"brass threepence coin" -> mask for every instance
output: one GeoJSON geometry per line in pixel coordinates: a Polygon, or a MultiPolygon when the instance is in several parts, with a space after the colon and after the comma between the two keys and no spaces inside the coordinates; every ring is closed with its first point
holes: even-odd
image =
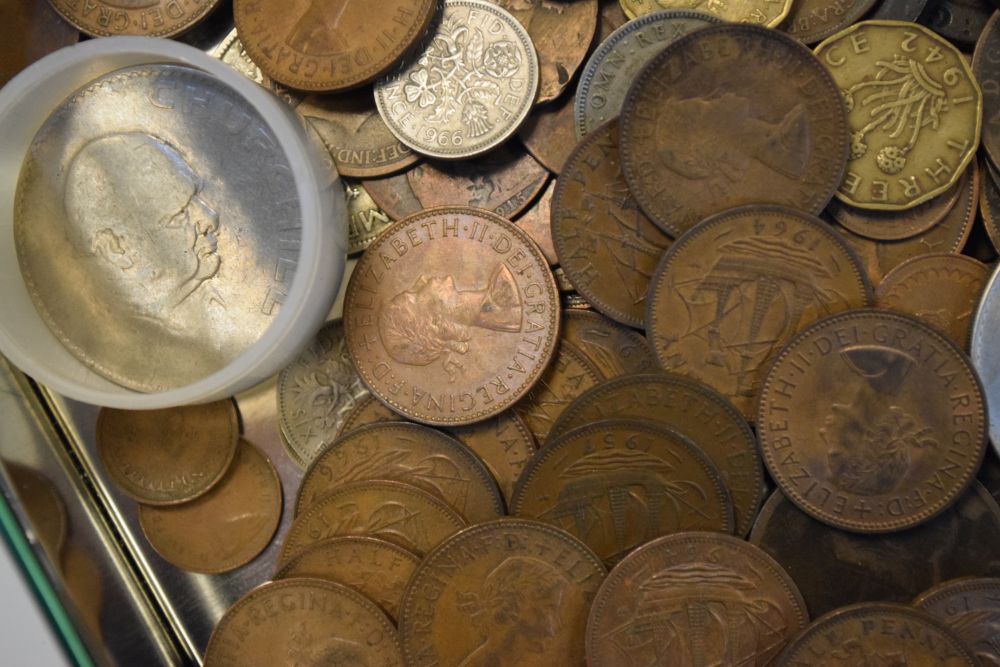
{"type": "Polygon", "coordinates": [[[236,407],[231,399],[211,403],[158,410],[140,411],[102,408],[98,415],[96,430],[97,451],[111,479],[124,494],[141,503],[152,505],[167,505],[188,502],[209,491],[228,471],[236,453],[240,435],[236,407]]]}
{"type": "Polygon", "coordinates": [[[942,334],[911,317],[885,310],[863,309],[835,315],[810,326],[787,345],[769,369],[761,387],[757,412],[758,435],[766,467],[787,497],[812,516],[831,525],[858,532],[889,532],[919,525],[951,505],[969,485],[981,463],[986,444],[985,402],[979,381],[962,350],[942,334]]]}
{"type": "Polygon", "coordinates": [[[220,4],[220,0],[191,0],[183,3],[173,0],[90,0],[83,2],[76,0],[48,0],[51,5],[70,23],[89,35],[96,37],[125,35],[155,37],[171,37],[187,30],[204,18],[220,4]]]}
{"type": "Polygon", "coordinates": [[[320,91],[338,91],[357,87],[374,80],[392,68],[408,49],[422,37],[434,16],[437,3],[433,0],[381,0],[377,3],[354,0],[235,0],[233,8],[235,22],[246,51],[270,78],[297,89],[320,91]]]}
{"type": "Polygon", "coordinates": [[[548,436],[553,439],[570,431],[597,421],[612,419],[642,420],[670,427],[688,438],[706,454],[719,471],[731,495],[736,523],[736,534],[742,536],[748,534],[765,492],[763,468],[755,437],[743,417],[729,401],[703,384],[676,374],[657,373],[623,376],[603,382],[587,391],[567,407],[548,436]]]}
{"type": "Polygon", "coordinates": [[[558,259],[556,255],[551,233],[551,204],[557,180],[553,179],[532,206],[514,221],[517,226],[526,232],[531,239],[535,242],[543,253],[550,265],[558,265],[558,259]]]}
{"type": "Polygon", "coordinates": [[[534,521],[505,519],[468,528],[445,542],[419,565],[404,594],[399,625],[405,659],[409,665],[453,665],[457,666],[514,665],[518,667],[581,667],[585,666],[584,643],[588,609],[606,571],[595,555],[584,545],[565,532],[534,521]]]}
{"type": "Polygon", "coordinates": [[[913,602],[915,606],[943,621],[958,634],[968,647],[972,649],[980,665],[984,667],[994,667],[1000,664],[1000,647],[997,642],[997,623],[1000,618],[1000,578],[976,578],[948,582],[922,594],[913,602]]]}
{"type": "Polygon", "coordinates": [[[519,479],[511,505],[512,514],[544,521],[568,531],[586,544],[607,563],[615,563],[635,548],[654,538],[671,533],[693,530],[717,531],[730,534],[734,531],[733,510],[729,494],[718,470],[703,452],[676,431],[653,423],[615,419],[594,423],[574,430],[555,439],[538,453],[519,479]]]}
{"type": "Polygon", "coordinates": [[[379,111],[392,132],[405,144],[425,155],[448,159],[468,158],[490,151],[514,134],[534,105],[539,82],[538,58],[528,32],[512,15],[487,0],[441,0],[441,17],[434,31],[404,67],[375,85],[375,96],[379,111]]]}
{"type": "Polygon", "coordinates": [[[838,312],[871,304],[872,292],[860,262],[850,248],[831,228],[812,216],[792,210],[770,206],[748,206],[718,214],[702,222],[674,243],[659,265],[647,303],[646,330],[661,368],[701,380],[733,402],[748,419],[752,419],[759,383],[768,364],[793,335],[812,322],[838,312]]]}
{"type": "Polygon", "coordinates": [[[977,660],[958,636],[942,622],[922,611],[903,605],[870,603],[852,606],[838,610],[819,619],[789,645],[785,652],[772,664],[776,667],[813,667],[821,663],[824,667],[849,667],[861,665],[896,665],[908,667],[977,667],[977,660]]]}
{"type": "Polygon", "coordinates": [[[910,23],[886,21],[868,21],[856,24],[816,46],[816,53],[829,70],[842,94],[850,128],[850,156],[845,177],[837,192],[838,198],[858,207],[885,210],[902,210],[931,199],[954,184],[972,160],[979,142],[983,106],[981,92],[965,59],[956,47],[927,29],[910,23]]]}
{"type": "Polygon", "coordinates": [[[419,158],[411,149],[397,140],[382,120],[374,103],[371,89],[366,87],[357,91],[332,95],[312,95],[306,98],[295,108],[316,130],[334,161],[340,175],[358,178],[371,178],[398,172],[417,162],[419,158]]]}
{"type": "Polygon", "coordinates": [[[620,0],[620,5],[629,20],[634,20],[659,9],[659,5],[657,0],[620,0]]]}
{"type": "Polygon", "coordinates": [[[46,55],[63,47],[77,43],[80,37],[79,31],[61,18],[48,2],[25,2],[21,0],[1,0],[0,5],[0,22],[5,28],[5,38],[0,48],[0,86],[2,86],[27,66],[46,55]]]}
{"type": "Polygon", "coordinates": [[[532,389],[555,352],[559,318],[557,289],[543,254],[524,232],[495,214],[475,209],[453,207],[430,210],[405,219],[384,232],[360,259],[349,282],[344,307],[348,349],[362,379],[384,403],[415,421],[439,425],[467,425],[501,413],[532,389]]]}
{"type": "Polygon", "coordinates": [[[801,595],[788,574],[766,553],[742,540],[724,535],[704,533],[681,533],[657,539],[633,551],[612,570],[599,589],[589,615],[586,640],[588,667],[617,667],[621,665],[722,665],[748,667],[766,667],[808,623],[808,613],[801,595]]]}
{"type": "Polygon", "coordinates": [[[446,503],[431,494],[411,485],[393,481],[361,481],[338,486],[294,520],[285,539],[278,561],[281,566],[317,542],[334,537],[353,535],[371,536],[392,542],[420,556],[424,555],[445,538],[467,525],[466,521],[446,503]]]}
{"type": "Polygon", "coordinates": [[[535,454],[536,446],[533,436],[524,420],[511,409],[486,421],[468,426],[449,429],[450,433],[480,457],[492,474],[508,503],[512,497],[515,484],[521,473],[535,454]]]}
{"type": "Polygon", "coordinates": [[[238,601],[226,612],[214,630],[205,653],[205,667],[245,667],[249,665],[349,665],[353,667],[403,667],[398,634],[390,619],[368,598],[346,586],[317,579],[290,579],[267,583],[253,590],[238,601]]]}
{"type": "Polygon", "coordinates": [[[558,175],[576,143],[573,114],[574,96],[567,93],[561,100],[535,108],[519,129],[518,136],[529,152],[550,171],[558,175]]]}
{"type": "Polygon", "coordinates": [[[978,307],[984,287],[991,274],[989,267],[971,257],[948,253],[923,255],[904,262],[886,275],[876,292],[876,306],[913,315],[946,334],[964,351],[968,351],[973,317],[978,307]]]}
{"type": "Polygon", "coordinates": [[[375,179],[365,179],[361,183],[372,199],[392,220],[397,221],[421,211],[423,207],[411,187],[406,172],[397,175],[375,179]]]}
{"type": "Polygon", "coordinates": [[[848,145],[847,121],[838,89],[821,62],[800,43],[780,32],[749,25],[711,26],[682,37],[658,54],[638,75],[623,105],[621,120],[621,148],[625,177],[637,201],[656,224],[676,237],[707,217],[730,208],[751,204],[775,204],[815,214],[825,207],[843,178],[848,145]]]}
{"type": "Polygon", "coordinates": [[[983,106],[982,146],[989,158],[995,163],[1000,162],[1000,128],[995,121],[1000,113],[1000,18],[995,13],[983,30],[976,44],[972,64],[973,73],[981,89],[983,106]]]}
{"type": "Polygon", "coordinates": [[[16,200],[14,235],[20,267],[34,304],[50,329],[72,354],[98,374],[134,390],[155,392],[187,385],[218,371],[254,345],[273,321],[289,288],[300,245],[300,205],[288,162],[268,124],[242,97],[212,76],[195,69],[171,65],[146,65],[108,73],[75,93],[48,118],[32,142],[21,171],[16,200]]]}
{"type": "Polygon", "coordinates": [[[279,374],[277,386],[278,420],[286,449],[293,460],[304,468],[308,467],[335,436],[345,418],[360,401],[370,395],[348,356],[343,323],[339,320],[326,323],[309,345],[296,360],[279,374]]]}
{"type": "Polygon", "coordinates": [[[400,601],[407,583],[420,561],[415,554],[393,543],[371,537],[348,536],[333,538],[316,543],[285,564],[275,576],[275,580],[297,578],[317,578],[348,586],[376,603],[395,621],[398,615],[400,601]]]}
{"type": "Polygon", "coordinates": [[[582,72],[576,93],[574,107],[575,131],[579,140],[602,124],[618,116],[629,88],[639,71],[666,46],[687,33],[721,22],[710,14],[693,11],[658,11],[623,25],[603,41],[588,60],[582,72]]]}
{"type": "Polygon", "coordinates": [[[334,439],[339,438],[361,427],[371,424],[386,422],[394,422],[407,421],[403,416],[393,411],[369,393],[367,396],[359,400],[351,411],[347,413],[338,430],[334,439]]]}
{"type": "Polygon", "coordinates": [[[368,247],[380,233],[390,226],[393,222],[387,213],[381,210],[361,184],[343,180],[348,209],[348,254],[360,253],[368,247]]]}
{"type": "Polygon", "coordinates": [[[282,510],[282,492],[280,480],[269,460],[251,444],[242,439],[231,468],[227,475],[209,492],[188,503],[169,507],[139,506],[139,519],[143,532],[155,551],[168,562],[187,571],[209,574],[223,573],[240,567],[252,560],[269,545],[280,521],[282,510]]]}
{"type": "Polygon", "coordinates": [[[569,84],[586,56],[597,30],[598,0],[490,0],[495,4],[510,12],[526,29],[537,52],[540,76],[537,104],[545,103],[556,99],[569,84]]]}
{"type": "Polygon", "coordinates": [[[525,422],[540,447],[545,445],[549,431],[566,407],[585,391],[599,383],[604,377],[596,366],[577,348],[563,338],[558,345],[555,357],[528,394],[513,407],[514,412],[525,422]]]}
{"type": "Polygon", "coordinates": [[[967,576],[1000,576],[1000,508],[982,485],[974,481],[972,488],[954,505],[926,523],[904,531],[879,535],[852,533],[826,525],[804,513],[777,491],[766,501],[754,526],[750,541],[771,555],[794,579],[814,617],[850,604],[873,601],[908,602],[921,592],[945,580],[967,576]]]}
{"type": "Polygon", "coordinates": [[[593,312],[582,312],[578,310],[563,310],[562,337],[588,358],[597,368],[604,378],[609,378],[630,373],[648,372],[656,367],[656,361],[648,341],[639,333],[629,328],[616,323],[604,316],[593,312]]]}
{"type": "Polygon", "coordinates": [[[728,23],[739,23],[750,24],[770,28],[774,28],[783,22],[793,4],[791,0],[738,0],[734,2],[702,2],[696,0],[654,0],[661,9],[698,9],[709,13],[728,23]]]}
{"type": "Polygon", "coordinates": [[[395,480],[418,487],[445,501],[461,515],[473,523],[487,521],[504,515],[504,502],[494,479],[480,458],[461,443],[437,430],[416,424],[395,422],[364,426],[332,442],[311,465],[303,478],[297,499],[296,514],[304,513],[331,491],[345,483],[364,480],[395,480]]]}
{"type": "Polygon", "coordinates": [[[601,313],[623,324],[639,328],[643,326],[650,281],[662,256],[672,241],[646,217],[631,194],[622,173],[619,152],[619,122],[615,119],[595,129],[582,140],[568,159],[552,200],[551,232],[559,263],[573,287],[601,313]]]}
{"type": "Polygon", "coordinates": [[[791,4],[791,9],[779,29],[805,44],[814,44],[846,28],[863,17],[876,4],[876,0],[798,0],[791,4]]]}

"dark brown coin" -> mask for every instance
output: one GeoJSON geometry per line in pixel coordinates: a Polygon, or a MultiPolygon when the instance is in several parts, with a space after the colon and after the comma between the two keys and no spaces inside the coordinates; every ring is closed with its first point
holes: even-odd
{"type": "Polygon", "coordinates": [[[278,526],[282,511],[282,491],[279,477],[268,459],[247,441],[241,440],[236,456],[228,473],[211,491],[188,503],[166,507],[139,505],[139,519],[143,532],[154,550],[168,562],[187,571],[212,574],[230,571],[248,563],[268,546],[278,526]]]}
{"type": "Polygon", "coordinates": [[[474,425],[450,429],[449,432],[480,457],[494,476],[507,502],[511,499],[516,481],[535,453],[536,445],[531,432],[522,418],[510,410],[488,420],[474,425]]]}
{"type": "Polygon", "coordinates": [[[988,22],[995,10],[996,5],[988,0],[936,0],[920,18],[920,23],[928,27],[963,50],[971,50],[985,29],[988,22]]]}
{"type": "Polygon", "coordinates": [[[373,179],[365,179],[361,183],[372,199],[390,218],[397,221],[421,211],[423,207],[412,190],[406,172],[392,176],[373,179]]]}
{"type": "Polygon", "coordinates": [[[285,539],[278,561],[279,565],[286,563],[313,544],[333,537],[353,535],[371,536],[392,542],[420,556],[426,553],[448,536],[467,525],[464,519],[444,501],[414,486],[394,481],[361,481],[338,486],[294,520],[285,539]]]}
{"type": "Polygon", "coordinates": [[[755,398],[766,366],[793,335],[807,325],[830,314],[871,304],[872,294],[860,262],[845,242],[825,224],[808,214],[771,206],[746,206],[708,218],[675,242],[661,262],[651,286],[646,323],[649,338],[661,368],[701,380],[733,402],[748,419],[753,419],[755,398]]]}
{"type": "Polygon", "coordinates": [[[442,499],[470,522],[477,523],[504,515],[504,502],[494,479],[482,460],[460,442],[432,428],[410,423],[394,422],[364,426],[334,441],[315,460],[304,475],[297,499],[296,515],[305,512],[331,491],[344,483],[365,480],[395,480],[416,486],[442,499]]]}
{"type": "Polygon", "coordinates": [[[732,497],[737,535],[747,535],[765,492],[763,468],[755,438],[746,421],[729,401],[703,384],[682,376],[663,373],[624,376],[605,381],[590,389],[568,406],[550,432],[550,439],[593,422],[610,419],[642,420],[668,426],[688,438],[706,454],[719,471],[732,497]]]}
{"type": "Polygon", "coordinates": [[[425,162],[406,173],[412,191],[424,209],[442,206],[466,206],[489,210],[507,219],[511,219],[526,209],[546,185],[549,175],[547,170],[525,151],[503,146],[479,158],[458,162],[425,162]]]}
{"type": "Polygon", "coordinates": [[[597,313],[566,310],[563,314],[563,338],[572,344],[588,358],[598,369],[604,378],[609,378],[630,373],[646,372],[655,368],[656,362],[649,343],[640,333],[616,323],[597,313]]]}
{"type": "Polygon", "coordinates": [[[348,284],[344,310],[349,352],[361,377],[379,399],[410,419],[434,425],[463,425],[477,422],[505,411],[535,386],[555,352],[559,320],[557,288],[544,256],[524,232],[500,217],[483,210],[453,207],[434,209],[405,219],[384,232],[360,259],[348,284]]]}
{"type": "Polygon", "coordinates": [[[989,161],[987,157],[981,160],[980,172],[986,175],[981,180],[981,187],[979,195],[979,209],[985,230],[994,248],[1000,248],[1000,186],[997,179],[992,174],[992,167],[986,167],[989,161]]]}
{"type": "Polygon", "coordinates": [[[983,290],[991,272],[985,264],[971,257],[948,253],[921,255],[903,263],[886,275],[876,291],[876,304],[880,307],[910,314],[926,322],[947,335],[964,350],[968,352],[973,317],[978,307],[983,290]]]}
{"type": "Polygon", "coordinates": [[[928,5],[928,0],[881,0],[877,7],[867,18],[874,20],[891,20],[916,22],[928,5]]]}
{"type": "Polygon", "coordinates": [[[399,637],[390,619],[368,598],[346,586],[317,579],[290,579],[263,584],[244,596],[227,611],[214,630],[205,654],[205,667],[245,667],[249,665],[349,665],[353,667],[403,667],[399,637]]]}
{"type": "Polygon", "coordinates": [[[408,581],[420,561],[415,554],[393,543],[369,537],[357,536],[348,536],[324,540],[306,549],[287,563],[275,576],[275,580],[295,578],[312,578],[321,579],[348,586],[376,603],[395,621],[398,615],[400,599],[408,581]]]}
{"type": "Polygon", "coordinates": [[[808,614],[802,596],[787,573],[769,555],[742,540],[725,535],[702,533],[683,533],[662,537],[635,550],[617,565],[601,585],[589,614],[586,644],[589,667],[617,667],[621,665],[720,665],[748,667],[768,666],[790,640],[808,624],[808,614]]]}
{"type": "Polygon", "coordinates": [[[123,410],[104,408],[98,414],[96,433],[97,450],[106,470],[119,489],[134,500],[151,505],[168,505],[188,502],[204,494],[214,487],[229,469],[236,453],[240,434],[235,404],[230,399],[211,403],[148,411],[123,410]]]}
{"type": "Polygon", "coordinates": [[[7,472],[18,499],[31,522],[31,528],[34,535],[48,554],[53,563],[58,563],[68,536],[69,523],[66,506],[55,485],[42,473],[30,467],[4,460],[1,467],[7,472]]]}
{"type": "Polygon", "coordinates": [[[1000,578],[975,578],[944,583],[920,595],[912,604],[944,622],[953,629],[974,653],[981,667],[994,667],[1000,664],[1000,630],[998,623],[1000,619],[1000,578]]]}
{"type": "Polygon", "coordinates": [[[846,532],[817,521],[804,513],[777,491],[766,501],[754,526],[750,541],[768,553],[787,570],[800,589],[813,617],[849,604],[871,601],[908,602],[921,592],[945,580],[969,575],[1000,576],[1000,508],[983,486],[975,482],[971,489],[953,506],[923,525],[891,534],[873,535],[846,532]]]}
{"type": "Polygon", "coordinates": [[[519,130],[518,135],[530,153],[547,169],[558,176],[565,162],[576,143],[573,110],[574,96],[567,94],[563,99],[534,109],[519,130]]]}
{"type": "Polygon", "coordinates": [[[579,350],[565,339],[560,341],[554,359],[530,391],[513,409],[528,427],[540,447],[545,445],[548,432],[566,407],[585,391],[599,383],[604,377],[596,366],[579,350]]]}
{"type": "Polygon", "coordinates": [[[467,667],[510,665],[520,667],[581,667],[585,664],[584,643],[588,609],[606,571],[592,551],[564,531],[534,521],[504,519],[466,529],[443,543],[421,563],[404,594],[399,625],[407,665],[443,665],[467,667]]]}
{"type": "Polygon", "coordinates": [[[628,21],[628,17],[625,14],[619,0],[599,0],[598,33],[596,43],[601,43],[609,36],[628,21]]]}
{"type": "Polygon", "coordinates": [[[994,163],[1000,162],[1000,124],[996,123],[1000,110],[1000,17],[995,13],[985,26],[977,41],[972,62],[973,72],[981,88],[983,105],[983,117],[981,141],[983,149],[994,163]]]}
{"type": "Polygon", "coordinates": [[[411,149],[400,142],[389,130],[378,113],[371,88],[365,88],[351,93],[334,95],[310,95],[297,107],[297,111],[308,120],[316,130],[334,161],[340,175],[359,178],[372,178],[397,172],[417,162],[419,158],[411,149]]]}
{"type": "Polygon", "coordinates": [[[556,99],[569,84],[587,53],[596,32],[598,17],[598,0],[490,0],[510,13],[526,28],[536,49],[539,62],[540,77],[537,103],[544,103],[556,99]]]}
{"type": "MultiPolygon", "coordinates": [[[[76,0],[49,0],[50,4],[70,23],[85,33],[94,37],[120,36],[170,37],[185,31],[203,19],[220,4],[221,0],[191,0],[182,3],[175,0],[90,0],[83,2],[76,0]]],[[[29,5],[41,4],[36,0],[23,3],[29,5]]],[[[5,28],[10,28],[9,24],[4,23],[5,28]]]]}
{"type": "Polygon", "coordinates": [[[816,214],[823,210],[842,180],[848,153],[847,121],[839,91],[822,63],[804,45],[777,31],[751,25],[716,25],[686,35],[667,47],[644,68],[629,91],[622,111],[621,149],[625,176],[637,201],[656,224],[676,237],[708,216],[733,207],[750,204],[777,204],[816,214]]]}
{"type": "Polygon", "coordinates": [[[423,36],[437,9],[436,0],[381,0],[377,3],[354,0],[235,0],[233,8],[236,26],[247,53],[270,78],[297,89],[323,91],[339,91],[357,87],[373,81],[393,67],[403,54],[423,36]]]}
{"type": "Polygon", "coordinates": [[[1,0],[0,5],[0,23],[5,29],[5,38],[0,46],[0,86],[2,86],[27,66],[46,55],[60,48],[74,44],[80,39],[79,31],[60,17],[49,2],[26,2],[22,0],[1,0]]]}
{"type": "Polygon", "coordinates": [[[779,28],[804,44],[815,44],[847,27],[862,18],[875,4],[876,0],[798,0],[791,3],[791,11],[779,28]]]}
{"type": "Polygon", "coordinates": [[[663,254],[672,242],[640,209],[626,183],[620,164],[618,119],[614,119],[590,132],[573,151],[557,184],[552,204],[551,233],[560,265],[575,289],[603,314],[621,323],[638,328],[643,327],[650,281],[663,254]]]}
{"type": "Polygon", "coordinates": [[[971,482],[982,460],[986,444],[985,402],[979,381],[962,350],[942,334],[911,317],[885,310],[865,309],[838,314],[814,324],[793,339],[778,356],[762,382],[757,413],[758,435],[765,464],[784,494],[810,515],[831,525],[859,532],[889,532],[919,525],[954,503],[971,482]]]}
{"type": "Polygon", "coordinates": [[[564,529],[579,538],[607,563],[617,562],[635,548],[654,538],[671,533],[693,530],[717,531],[730,534],[734,531],[733,506],[721,475],[705,454],[677,431],[652,423],[624,420],[607,420],[576,429],[555,439],[537,454],[519,479],[511,505],[511,514],[545,521],[564,529]]]}
{"type": "Polygon", "coordinates": [[[534,204],[515,221],[516,225],[526,232],[531,239],[536,243],[545,256],[550,265],[558,264],[558,260],[553,243],[551,231],[551,204],[557,180],[552,180],[534,204]]]}
{"type": "Polygon", "coordinates": [[[335,440],[362,427],[374,423],[405,421],[404,417],[393,411],[373,396],[369,395],[357,402],[355,406],[345,417],[336,434],[335,440]]]}

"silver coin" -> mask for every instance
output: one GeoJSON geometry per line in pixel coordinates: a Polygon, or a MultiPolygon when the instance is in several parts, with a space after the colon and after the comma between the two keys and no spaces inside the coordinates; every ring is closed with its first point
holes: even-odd
{"type": "Polygon", "coordinates": [[[292,459],[304,468],[309,466],[325,446],[333,440],[345,418],[358,403],[369,395],[348,355],[342,322],[338,320],[325,324],[312,342],[291,365],[285,368],[279,375],[277,388],[279,424],[286,448],[292,459]]]}
{"type": "Polygon", "coordinates": [[[574,120],[577,138],[581,138],[605,122],[618,116],[629,88],[639,71],[660,51],[678,38],[692,31],[723,22],[717,16],[697,11],[667,10],[650,13],[628,22],[610,35],[591,56],[584,67],[577,90],[574,105],[574,120]]]}
{"type": "Polygon", "coordinates": [[[430,36],[400,70],[375,84],[375,97],[379,112],[393,134],[404,144],[425,155],[447,159],[468,158],[487,152],[512,136],[526,118],[534,103],[539,84],[538,57],[527,31],[511,14],[486,0],[442,0],[439,19],[430,36]]]}
{"type": "Polygon", "coordinates": [[[17,191],[14,230],[20,269],[37,310],[54,334],[77,358],[105,378],[138,391],[161,391],[190,384],[224,367],[257,342],[273,320],[291,285],[301,243],[300,203],[288,160],[264,119],[236,92],[202,71],[170,64],[127,68],[103,76],[74,94],[44,122],[24,160],[17,191]]]}
{"type": "Polygon", "coordinates": [[[983,292],[973,324],[970,355],[973,366],[977,372],[985,395],[988,414],[989,438],[995,451],[1000,452],[1000,280],[998,272],[994,271],[983,292]]]}

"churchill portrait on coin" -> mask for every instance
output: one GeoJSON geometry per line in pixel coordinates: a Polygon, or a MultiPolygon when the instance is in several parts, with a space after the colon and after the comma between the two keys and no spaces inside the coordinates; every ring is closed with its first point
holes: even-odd
{"type": "Polygon", "coordinates": [[[218,274],[222,261],[217,253],[219,218],[217,211],[202,197],[202,181],[175,147],[149,134],[132,132],[107,135],[89,141],[70,160],[66,173],[64,205],[69,222],[68,237],[75,250],[86,259],[87,272],[118,307],[129,309],[134,316],[170,323],[173,311],[200,290],[218,300],[213,290],[204,290],[203,285],[218,274]]]}

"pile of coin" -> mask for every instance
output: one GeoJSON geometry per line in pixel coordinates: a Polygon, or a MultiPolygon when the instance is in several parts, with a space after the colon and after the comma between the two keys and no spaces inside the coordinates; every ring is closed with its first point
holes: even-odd
{"type": "MultiPolygon", "coordinates": [[[[342,312],[277,379],[277,413],[288,454],[304,471],[273,579],[242,598],[220,621],[206,652],[206,664],[468,665],[968,665],[1000,663],[994,627],[1000,571],[1000,506],[976,478],[987,455],[987,399],[1000,402],[976,371],[992,372],[993,334],[969,335],[1000,241],[1000,136],[990,122],[1000,109],[1000,16],[976,2],[822,2],[710,3],[697,12],[662,0],[454,0],[375,3],[235,0],[236,31],[213,52],[295,108],[327,149],[351,202],[350,252],[357,253],[342,312]]],[[[106,411],[101,423],[104,461],[143,509],[142,523],[155,549],[180,567],[201,572],[223,571],[171,539],[171,521],[191,522],[250,551],[250,538],[220,532],[194,513],[236,475],[222,455],[177,475],[179,432],[124,423],[128,447],[114,446],[115,412],[106,411]]],[[[236,450],[235,435],[215,434],[215,452],[236,450]]],[[[997,490],[993,457],[979,476],[997,490]]]]}

